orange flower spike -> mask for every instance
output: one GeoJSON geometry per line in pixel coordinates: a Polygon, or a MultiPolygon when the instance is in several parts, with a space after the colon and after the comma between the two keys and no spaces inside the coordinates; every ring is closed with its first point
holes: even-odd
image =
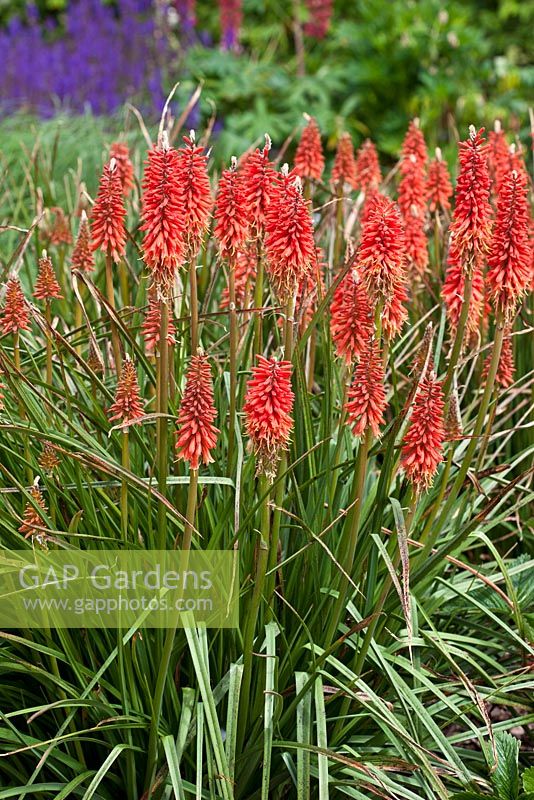
{"type": "Polygon", "coordinates": [[[428,264],[428,251],[425,233],[426,200],[427,194],[426,172],[427,152],[424,137],[416,121],[411,121],[403,143],[400,167],[401,177],[398,193],[398,200],[404,222],[406,249],[408,265],[415,274],[422,275],[428,264]]]}
{"type": "Polygon", "coordinates": [[[261,238],[264,232],[267,215],[274,190],[274,183],[275,173],[273,165],[269,160],[269,154],[271,147],[271,138],[265,133],[265,147],[261,150],[257,149],[248,156],[243,167],[244,197],[247,216],[253,238],[261,238]]]}
{"type": "Polygon", "coordinates": [[[343,133],[338,141],[331,177],[331,180],[334,185],[339,185],[343,186],[347,184],[353,189],[357,189],[356,180],[356,164],[352,140],[349,133],[343,133]]]}
{"type": "Polygon", "coordinates": [[[372,304],[381,301],[387,302],[392,298],[399,283],[405,282],[405,241],[400,212],[398,206],[382,194],[376,193],[368,210],[365,221],[362,225],[361,238],[357,258],[357,268],[366,286],[372,304]]]}
{"type": "Polygon", "coordinates": [[[214,235],[218,239],[221,258],[227,259],[233,267],[235,263],[238,251],[242,250],[247,239],[249,224],[244,197],[243,176],[237,169],[237,159],[233,156],[231,169],[224,170],[220,178],[216,202],[214,235]]]}
{"type": "Polygon", "coordinates": [[[463,270],[468,274],[472,271],[479,257],[485,256],[489,246],[492,210],[489,201],[489,179],[487,161],[488,148],[482,135],[484,129],[477,130],[470,125],[468,139],[459,145],[459,156],[460,168],[456,187],[454,215],[450,228],[450,250],[458,260],[463,270]]]}
{"type": "Polygon", "coordinates": [[[92,210],[91,232],[92,236],[92,251],[99,249],[110,254],[114,261],[118,263],[125,252],[126,233],[124,225],[125,213],[122,191],[122,187],[116,161],[112,159],[104,167],[96,200],[92,210]]]}
{"type": "Polygon", "coordinates": [[[372,337],[368,341],[359,362],[356,367],[352,384],[348,391],[346,409],[353,434],[358,437],[364,435],[369,428],[375,437],[380,436],[380,427],[384,422],[384,412],[387,406],[384,382],[385,378],[384,374],[383,361],[377,340],[372,337]]]}
{"type": "Polygon", "coordinates": [[[53,221],[50,227],[49,234],[49,244],[53,246],[58,246],[64,244],[72,244],[72,235],[70,229],[68,220],[63,210],[59,207],[54,207],[50,209],[53,215],[53,221]]]}
{"type": "Polygon", "coordinates": [[[453,191],[447,164],[443,159],[440,148],[436,148],[436,158],[430,161],[428,168],[427,185],[427,197],[429,209],[431,213],[448,211],[451,206],[450,201],[453,191]]]}
{"type": "Polygon", "coordinates": [[[189,136],[183,136],[184,146],[178,150],[179,183],[184,220],[184,238],[186,243],[187,257],[190,261],[196,257],[209,224],[213,201],[207,168],[208,156],[203,152],[203,148],[196,145],[195,138],[195,132],[191,130],[189,136]]]}
{"type": "Polygon", "coordinates": [[[443,457],[443,446],[445,439],[444,412],[444,403],[442,386],[431,370],[427,377],[423,378],[417,390],[409,423],[403,442],[401,454],[401,464],[408,479],[415,487],[418,492],[428,489],[432,484],[434,476],[443,457]]]}
{"type": "Polygon", "coordinates": [[[178,436],[176,445],[178,458],[188,461],[192,470],[198,469],[201,462],[206,465],[214,461],[211,451],[215,448],[219,431],[213,423],[218,413],[214,405],[213,388],[210,365],[207,355],[203,354],[192,356],[186,379],[186,385],[183,396],[178,417],[178,436]]]}
{"type": "Polygon", "coordinates": [[[110,422],[118,420],[122,423],[136,423],[134,422],[145,414],[143,402],[140,396],[140,391],[136,371],[133,363],[128,355],[126,355],[116,392],[115,401],[108,411],[108,418],[110,422]]]}
{"type": "MultiPolygon", "coordinates": [[[[456,329],[460,317],[463,301],[466,276],[460,262],[453,253],[449,253],[447,270],[441,293],[446,306],[448,318],[452,329],[456,329]]],[[[484,278],[482,270],[477,263],[473,271],[472,280],[472,291],[466,327],[468,333],[474,334],[478,329],[480,319],[484,306],[484,278]]]]}
{"type": "Polygon", "coordinates": [[[266,224],[266,232],[265,247],[267,255],[267,269],[270,281],[281,304],[287,303],[290,297],[294,297],[301,282],[310,271],[316,256],[312,221],[310,213],[310,203],[303,198],[301,180],[297,175],[290,183],[283,182],[288,173],[282,174],[282,186],[277,192],[273,202],[270,206],[266,224]]]}
{"type": "MultiPolygon", "coordinates": [[[[159,344],[161,324],[161,304],[156,292],[152,291],[149,295],[148,302],[148,307],[141,329],[141,333],[145,341],[145,346],[147,353],[153,353],[155,349],[159,344]]],[[[171,314],[169,314],[168,322],[167,343],[171,345],[175,344],[175,325],[171,314]]]]}
{"type": "Polygon", "coordinates": [[[13,276],[8,280],[6,288],[4,305],[0,317],[0,330],[3,335],[29,329],[30,327],[28,307],[22,291],[19,279],[13,276]]]}
{"type": "Polygon", "coordinates": [[[287,449],[293,425],[292,412],[294,396],[291,387],[291,363],[287,361],[278,361],[274,358],[267,359],[259,354],[257,365],[252,368],[252,375],[247,384],[247,390],[243,410],[245,414],[246,428],[257,463],[256,474],[264,474],[272,480],[276,473],[276,469],[282,451],[287,449]]]}
{"type": "Polygon", "coordinates": [[[392,296],[384,304],[382,315],[382,329],[385,337],[392,340],[400,333],[408,317],[407,305],[408,301],[408,295],[404,278],[395,282],[392,296]]]}
{"type": "MultiPolygon", "coordinates": [[[[25,507],[22,523],[18,530],[26,539],[34,534],[39,535],[45,533],[41,530],[45,524],[42,516],[32,503],[28,502],[25,507]]],[[[38,478],[29,491],[36,505],[46,514],[49,512],[43,498],[41,490],[38,484],[38,478]]]]}
{"type": "Polygon", "coordinates": [[[46,251],[43,251],[42,256],[39,260],[39,269],[37,278],[35,283],[33,295],[36,299],[43,300],[62,299],[61,288],[55,276],[52,263],[50,259],[47,255],[46,251]]]}
{"type": "Polygon", "coordinates": [[[379,163],[378,156],[375,145],[370,139],[366,139],[357,152],[355,163],[355,188],[367,193],[378,189],[382,178],[379,163]]]}
{"type": "Polygon", "coordinates": [[[512,170],[502,180],[497,209],[497,215],[488,260],[487,284],[489,288],[489,297],[497,312],[502,314],[509,320],[513,317],[519,303],[529,287],[532,272],[532,241],[530,235],[532,223],[528,198],[528,175],[523,171],[512,170]]]}
{"type": "Polygon", "coordinates": [[[323,173],[325,164],[321,140],[321,136],[319,128],[315,119],[310,117],[307,124],[302,133],[301,138],[296,150],[294,161],[295,172],[302,178],[310,178],[316,180],[320,180],[323,173]]]}
{"type": "Polygon", "coordinates": [[[509,147],[503,130],[500,121],[496,120],[494,124],[494,129],[488,133],[488,160],[489,172],[492,184],[492,192],[495,198],[499,196],[502,181],[505,177],[510,168],[510,160],[509,147]]]}
{"type": "Polygon", "coordinates": [[[142,223],[141,230],[145,232],[142,245],[143,257],[156,283],[165,289],[172,283],[176,270],[183,265],[185,254],[184,229],[184,202],[180,175],[178,151],[169,146],[167,134],[163,133],[160,142],[148,152],[142,188],[142,223]]]}
{"type": "Polygon", "coordinates": [[[90,231],[88,219],[85,210],[82,210],[77,238],[71,256],[71,269],[76,269],[82,272],[89,272],[94,271],[94,260],[93,251],[91,246],[90,231]]]}
{"type": "Polygon", "coordinates": [[[332,337],[338,357],[342,358],[348,366],[357,359],[366,348],[373,329],[373,323],[371,309],[365,287],[359,276],[350,270],[341,282],[334,293],[330,308],[331,322],[330,322],[332,337]]]}
{"type": "Polygon", "coordinates": [[[129,194],[134,185],[134,169],[130,157],[129,149],[126,143],[115,142],[110,145],[110,157],[115,159],[122,187],[122,191],[125,198],[129,194]]]}

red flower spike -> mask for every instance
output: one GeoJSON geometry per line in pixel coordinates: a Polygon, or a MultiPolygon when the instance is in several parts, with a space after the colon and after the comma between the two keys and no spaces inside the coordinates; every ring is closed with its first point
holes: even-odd
{"type": "Polygon", "coordinates": [[[96,200],[92,210],[91,232],[92,236],[92,250],[99,249],[111,255],[115,262],[119,262],[125,251],[126,235],[124,225],[125,212],[123,200],[121,180],[117,168],[116,162],[113,158],[109,163],[105,165],[103,171],[96,200]]]}
{"type": "Polygon", "coordinates": [[[487,163],[487,146],[482,135],[484,128],[477,131],[470,125],[468,140],[459,144],[459,156],[460,168],[456,188],[455,207],[450,230],[450,250],[454,252],[462,268],[468,273],[473,269],[478,258],[486,254],[489,244],[492,211],[489,202],[489,179],[487,163]]]}
{"type": "Polygon", "coordinates": [[[343,133],[338,141],[331,177],[332,184],[344,186],[347,183],[352,189],[357,189],[356,180],[356,164],[352,140],[349,133],[343,133]]]}
{"type": "Polygon", "coordinates": [[[338,357],[342,358],[347,365],[359,359],[363,350],[367,347],[373,328],[373,322],[370,304],[365,287],[359,276],[350,270],[341,282],[334,293],[330,308],[331,320],[330,324],[332,336],[338,357]]]}
{"type": "Polygon", "coordinates": [[[377,152],[374,144],[370,139],[366,139],[357,152],[355,163],[355,188],[367,193],[378,189],[382,179],[377,152]]]}
{"type": "Polygon", "coordinates": [[[319,128],[315,119],[310,117],[307,125],[302,132],[301,138],[296,151],[294,161],[294,167],[296,174],[303,178],[311,178],[315,180],[320,180],[323,172],[325,164],[321,141],[321,136],[319,128]]]}
{"type": "MultiPolygon", "coordinates": [[[[161,315],[161,303],[156,291],[150,291],[148,301],[148,308],[141,329],[141,333],[145,341],[145,346],[147,353],[152,353],[159,343],[160,337],[161,315]]],[[[171,313],[168,320],[167,344],[171,345],[175,344],[175,328],[171,313]]]]}
{"type": "Polygon", "coordinates": [[[144,408],[140,393],[136,371],[133,363],[128,355],[126,355],[123,366],[117,389],[114,404],[108,409],[108,418],[110,422],[118,419],[122,423],[134,424],[136,420],[144,415],[144,408]]]}
{"type": "Polygon", "coordinates": [[[387,302],[395,295],[397,284],[405,282],[405,241],[399,208],[384,195],[377,193],[367,212],[365,221],[362,225],[360,244],[357,256],[357,267],[373,304],[380,300],[387,302]]]}
{"type": "Polygon", "coordinates": [[[43,300],[58,299],[62,298],[61,288],[55,276],[52,263],[44,250],[42,256],[39,260],[39,269],[37,278],[35,283],[33,295],[36,299],[43,300]]]}
{"type": "MultiPolygon", "coordinates": [[[[25,507],[22,525],[18,528],[19,532],[24,535],[24,538],[28,538],[33,535],[44,535],[44,532],[41,530],[45,524],[42,516],[29,501],[25,507]]],[[[30,488],[30,493],[37,506],[47,515],[48,511],[40,489],[37,482],[30,488]]]]}
{"type": "Polygon", "coordinates": [[[305,275],[298,287],[295,306],[296,316],[299,321],[300,329],[303,330],[309,325],[317,308],[317,303],[319,296],[324,296],[326,292],[324,281],[324,275],[326,267],[324,252],[321,247],[316,247],[316,253],[314,261],[311,267],[311,271],[305,275]]]}
{"type": "Polygon", "coordinates": [[[53,215],[53,220],[49,232],[49,244],[52,246],[58,246],[64,244],[72,244],[72,235],[70,229],[68,220],[63,210],[59,207],[54,207],[50,209],[53,215]]]}
{"type": "Polygon", "coordinates": [[[230,266],[234,265],[238,251],[242,250],[248,235],[249,224],[244,197],[243,181],[242,174],[237,171],[237,159],[232,156],[232,167],[223,171],[219,183],[216,202],[214,235],[219,241],[219,249],[221,258],[229,260],[230,266]]]}
{"type": "Polygon", "coordinates": [[[492,184],[492,190],[494,197],[498,197],[502,181],[510,169],[510,158],[509,147],[503,130],[500,121],[496,120],[494,124],[494,130],[490,131],[488,135],[488,160],[489,172],[492,184]]]}
{"type": "Polygon", "coordinates": [[[0,318],[0,330],[3,335],[29,329],[30,328],[28,307],[22,291],[19,279],[15,277],[10,277],[7,283],[4,305],[0,318]]]}
{"type": "Polygon", "coordinates": [[[384,412],[387,406],[386,393],[385,395],[383,361],[377,340],[370,338],[356,368],[352,384],[348,391],[347,402],[345,407],[353,433],[357,437],[364,435],[369,428],[372,432],[373,436],[378,437],[380,433],[380,427],[384,422],[384,412]]]}
{"type": "Polygon", "coordinates": [[[434,476],[443,457],[443,445],[445,440],[444,411],[444,403],[442,386],[431,370],[427,377],[422,380],[417,391],[408,427],[403,442],[401,454],[401,465],[408,479],[415,487],[417,491],[427,490],[432,484],[434,476]]]}
{"type": "Polygon", "coordinates": [[[281,304],[287,303],[295,294],[299,285],[310,271],[315,258],[315,247],[312,222],[310,214],[310,203],[303,198],[300,178],[296,176],[293,181],[278,191],[269,209],[266,225],[265,247],[267,256],[267,269],[270,281],[281,304]]]}
{"type": "Polygon", "coordinates": [[[129,147],[125,143],[115,142],[110,145],[110,157],[115,159],[122,187],[122,192],[125,197],[129,194],[134,185],[134,172],[133,165],[130,159],[129,147]]]}
{"type": "MultiPolygon", "coordinates": [[[[451,251],[448,258],[448,266],[441,294],[446,306],[449,322],[453,331],[456,329],[462,308],[466,276],[459,260],[451,251]]],[[[484,277],[481,267],[477,264],[473,270],[471,298],[466,327],[467,334],[473,334],[478,330],[480,319],[484,306],[484,277]]]]}
{"type": "Polygon", "coordinates": [[[267,359],[259,354],[257,365],[252,368],[252,375],[247,384],[247,390],[243,409],[246,421],[246,428],[257,463],[256,474],[264,474],[272,480],[276,473],[276,468],[282,451],[287,448],[293,426],[292,412],[294,396],[291,387],[291,363],[287,361],[278,361],[274,358],[267,359]]]}
{"type": "Polygon", "coordinates": [[[166,291],[174,279],[175,271],[184,264],[185,246],[183,235],[184,227],[184,211],[178,164],[179,159],[177,150],[169,146],[167,137],[164,133],[160,143],[148,152],[143,183],[142,210],[142,224],[141,229],[145,232],[142,246],[144,259],[157,285],[166,291]]]}
{"type": "Polygon", "coordinates": [[[497,209],[497,214],[488,261],[487,283],[489,288],[489,297],[497,312],[503,313],[508,320],[512,318],[519,303],[529,287],[532,271],[532,243],[530,237],[531,221],[528,197],[527,175],[523,170],[519,171],[513,170],[502,180],[497,209]]]}
{"type": "Polygon", "coordinates": [[[214,404],[212,379],[210,365],[207,355],[203,354],[192,356],[186,379],[186,385],[182,400],[178,417],[178,436],[176,445],[178,458],[188,461],[191,469],[198,469],[201,461],[206,465],[214,461],[210,451],[215,448],[219,431],[213,424],[217,414],[214,404]]]}
{"type": "Polygon", "coordinates": [[[207,167],[208,156],[203,152],[203,148],[196,145],[194,131],[190,131],[190,135],[182,137],[185,145],[178,150],[178,164],[180,195],[184,218],[184,237],[186,244],[186,256],[190,261],[195,259],[208,226],[213,203],[207,167]]]}
{"type": "Polygon", "coordinates": [[[428,158],[425,140],[419,124],[419,120],[416,118],[410,121],[409,126],[402,145],[402,150],[401,173],[403,170],[403,166],[413,155],[418,166],[424,169],[428,158]]]}
{"type": "MultiPolygon", "coordinates": [[[[513,349],[511,334],[511,330],[508,329],[504,338],[501,351],[499,362],[495,379],[497,385],[504,389],[510,387],[514,382],[515,366],[514,362],[513,349]]],[[[492,358],[492,353],[490,352],[484,363],[482,375],[482,382],[486,381],[492,358]]]]}
{"type": "Polygon", "coordinates": [[[448,169],[446,162],[443,160],[440,148],[436,148],[436,158],[430,161],[428,168],[427,185],[427,197],[429,209],[431,213],[448,211],[451,208],[450,199],[453,193],[452,186],[448,169]]]}
{"type": "Polygon", "coordinates": [[[252,236],[257,239],[263,235],[267,216],[274,190],[273,186],[275,175],[273,166],[269,159],[269,154],[271,147],[271,138],[265,134],[265,147],[261,150],[257,149],[247,157],[246,162],[243,166],[243,173],[245,205],[252,236]]]}
{"type": "MultiPolygon", "coordinates": [[[[254,244],[249,243],[243,250],[237,253],[235,264],[235,285],[236,307],[241,310],[246,307],[251,294],[251,289],[256,278],[257,268],[257,252],[254,244]]],[[[221,310],[228,308],[229,304],[229,290],[227,285],[223,289],[220,305],[221,310]]]]}
{"type": "Polygon", "coordinates": [[[401,177],[398,193],[398,200],[404,222],[407,262],[410,272],[420,276],[424,273],[428,264],[428,252],[425,231],[426,203],[427,191],[426,174],[427,152],[424,137],[416,120],[410,122],[409,128],[403,143],[400,167],[401,177]]]}
{"type": "Polygon", "coordinates": [[[93,251],[91,245],[89,223],[87,217],[86,212],[82,209],[78,234],[71,256],[71,269],[76,269],[82,272],[89,272],[94,271],[94,262],[93,251]]]}

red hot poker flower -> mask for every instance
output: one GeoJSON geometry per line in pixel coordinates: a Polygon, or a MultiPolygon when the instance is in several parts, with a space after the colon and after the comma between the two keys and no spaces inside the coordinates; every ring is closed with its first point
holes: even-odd
{"type": "MultiPolygon", "coordinates": [[[[156,291],[151,291],[148,300],[148,307],[141,330],[142,335],[145,341],[145,345],[147,353],[152,353],[159,343],[161,326],[161,304],[156,291]]],[[[168,319],[168,326],[167,341],[169,345],[175,344],[175,328],[171,313],[168,319]]]]}
{"type": "MultiPolygon", "coordinates": [[[[26,539],[33,535],[44,535],[44,532],[41,530],[45,524],[42,516],[29,501],[25,507],[22,523],[18,530],[26,539]]],[[[47,515],[48,511],[40,489],[36,478],[36,481],[29,491],[37,507],[47,515]]]]}
{"type": "Polygon", "coordinates": [[[237,253],[244,247],[248,234],[249,225],[244,196],[242,174],[237,171],[237,159],[232,156],[232,167],[223,171],[219,183],[216,202],[215,219],[216,223],[214,233],[219,242],[220,255],[223,259],[227,259],[232,267],[235,263],[237,253]]]}
{"type": "Polygon", "coordinates": [[[122,186],[116,162],[113,158],[109,163],[105,165],[103,171],[96,200],[92,210],[92,221],[91,228],[93,244],[92,242],[92,250],[100,249],[110,254],[114,261],[118,263],[125,252],[126,235],[124,225],[125,211],[122,192],[122,186]]]}
{"type": "Polygon", "coordinates": [[[407,305],[408,295],[404,278],[395,281],[392,296],[385,302],[382,313],[382,327],[384,335],[387,339],[392,340],[399,334],[408,317],[407,305]]]}
{"type": "Polygon", "coordinates": [[[34,297],[40,300],[46,300],[62,298],[61,288],[55,276],[52,263],[44,250],[42,256],[39,260],[39,269],[33,293],[34,297]]]}
{"type": "Polygon", "coordinates": [[[303,131],[295,155],[294,163],[295,171],[301,178],[311,178],[316,180],[320,180],[324,169],[325,162],[322,148],[320,131],[316,121],[313,117],[310,117],[307,125],[303,131]]]}
{"type": "Polygon", "coordinates": [[[400,170],[402,177],[399,185],[398,200],[404,221],[407,261],[411,272],[420,275],[424,272],[428,264],[428,251],[425,233],[426,197],[427,188],[426,181],[426,169],[427,155],[426,146],[423,135],[416,121],[412,121],[404,140],[403,144],[400,170]]]}
{"type": "Polygon", "coordinates": [[[78,234],[71,256],[71,268],[76,269],[82,272],[89,272],[94,271],[94,260],[93,251],[91,245],[89,224],[85,210],[82,209],[78,234]]]}
{"type": "Polygon", "coordinates": [[[380,427],[384,422],[384,412],[387,406],[384,384],[384,376],[383,361],[377,340],[370,338],[355,371],[353,382],[348,392],[346,407],[349,422],[352,426],[353,435],[360,437],[369,429],[376,438],[380,435],[380,427]]]}
{"type": "Polygon", "coordinates": [[[489,288],[489,297],[498,312],[503,313],[507,319],[511,319],[522,297],[528,289],[531,278],[532,262],[532,243],[530,239],[530,230],[531,222],[528,198],[527,174],[523,171],[512,170],[502,181],[498,202],[496,221],[488,261],[487,281],[489,288]]]}
{"type": "Polygon", "coordinates": [[[456,188],[456,199],[453,219],[450,228],[450,248],[456,255],[462,267],[469,275],[479,257],[485,255],[489,245],[491,221],[491,207],[489,203],[489,179],[487,163],[487,146],[483,137],[483,129],[477,132],[474,126],[470,126],[468,140],[459,144],[459,156],[460,168],[456,188]]]}
{"type": "Polygon", "coordinates": [[[333,0],[305,0],[309,16],[304,26],[304,31],[307,36],[318,39],[324,38],[328,31],[333,11],[333,0]]]}
{"type": "Polygon", "coordinates": [[[380,300],[387,302],[394,294],[397,283],[405,281],[405,241],[399,209],[393,202],[383,195],[377,193],[374,197],[362,225],[361,238],[357,258],[357,266],[373,304],[380,300]]]}
{"type": "Polygon", "coordinates": [[[334,342],[337,355],[343,359],[347,365],[358,359],[366,348],[373,329],[373,323],[370,304],[365,287],[359,276],[350,270],[341,282],[334,293],[330,309],[332,338],[334,342]]]}
{"type": "MultiPolygon", "coordinates": [[[[235,268],[235,285],[236,307],[240,309],[246,308],[252,294],[252,288],[256,278],[257,266],[257,253],[254,243],[249,243],[244,249],[237,253],[235,268]]],[[[229,307],[229,290],[227,285],[223,289],[220,305],[221,310],[229,307]]]]}
{"type": "Polygon", "coordinates": [[[140,229],[145,232],[142,246],[144,259],[158,285],[167,288],[172,282],[176,269],[183,265],[185,250],[183,234],[184,228],[184,211],[178,164],[178,151],[169,146],[167,137],[164,133],[160,143],[149,151],[148,159],[145,163],[145,173],[143,182],[142,213],[143,224],[140,229]]]}
{"type": "Polygon", "coordinates": [[[59,207],[54,207],[50,209],[53,215],[53,220],[49,232],[49,244],[51,245],[58,246],[62,244],[72,244],[72,235],[70,229],[68,220],[63,210],[59,207]]]}
{"type": "Polygon", "coordinates": [[[489,172],[492,183],[492,192],[495,197],[498,197],[502,181],[510,169],[510,160],[509,147],[503,130],[500,121],[496,120],[494,124],[494,130],[490,131],[488,135],[488,158],[489,172]]]}
{"type": "Polygon", "coordinates": [[[128,355],[126,355],[116,392],[115,401],[108,411],[108,417],[109,421],[120,420],[121,423],[129,423],[133,424],[138,419],[144,415],[144,408],[140,393],[136,371],[133,363],[128,355]]]}
{"type": "Polygon", "coordinates": [[[133,165],[130,159],[129,149],[126,143],[116,142],[110,146],[110,159],[114,158],[117,165],[117,169],[120,179],[123,193],[125,197],[129,194],[134,185],[133,177],[134,173],[133,165]]]}
{"type": "Polygon", "coordinates": [[[401,456],[401,464],[409,481],[414,485],[417,491],[427,490],[431,485],[435,474],[443,456],[443,446],[445,439],[444,414],[444,404],[442,386],[432,371],[421,381],[417,392],[408,428],[404,438],[401,456]]]}
{"type": "Polygon", "coordinates": [[[15,333],[21,330],[26,330],[30,328],[28,308],[21,287],[19,279],[15,277],[10,277],[7,283],[4,306],[0,318],[0,329],[3,334],[15,333]]]}
{"type": "Polygon", "coordinates": [[[312,222],[310,214],[310,203],[303,199],[300,177],[296,176],[292,182],[276,193],[274,202],[270,205],[266,226],[266,236],[265,245],[269,278],[280,302],[284,304],[294,297],[298,287],[306,275],[310,272],[311,266],[315,259],[315,247],[312,222]]]}
{"type": "Polygon", "coordinates": [[[207,355],[203,354],[192,356],[186,379],[186,385],[181,404],[178,419],[178,436],[176,445],[178,458],[188,461],[191,469],[197,470],[201,461],[206,465],[214,461],[211,451],[215,448],[219,431],[213,424],[217,414],[214,404],[211,371],[207,355]]]}
{"type": "Polygon", "coordinates": [[[355,163],[355,188],[367,193],[378,189],[381,181],[381,175],[377,151],[375,145],[370,139],[366,139],[358,150],[355,163]]]}
{"type": "Polygon", "coordinates": [[[450,198],[453,193],[449,172],[446,162],[443,160],[440,148],[436,148],[436,158],[430,161],[428,168],[427,185],[427,196],[430,213],[449,211],[450,207],[450,198]]]}
{"type": "Polygon", "coordinates": [[[272,164],[269,160],[269,154],[271,147],[271,138],[265,134],[265,147],[261,150],[257,149],[247,157],[243,170],[244,189],[246,209],[252,236],[259,237],[263,236],[267,215],[274,189],[273,187],[275,172],[272,164]]]}
{"type": "Polygon", "coordinates": [[[401,172],[406,161],[414,157],[419,168],[425,168],[427,161],[427,150],[424,136],[420,128],[418,119],[417,118],[410,121],[408,129],[403,142],[402,153],[401,172]]]}
{"type": "Polygon", "coordinates": [[[246,420],[246,428],[257,463],[257,474],[264,474],[272,480],[275,475],[281,452],[287,448],[293,424],[291,415],[294,397],[291,387],[291,363],[287,361],[278,361],[273,358],[267,359],[259,355],[257,364],[252,370],[252,377],[248,380],[245,402],[243,409],[246,420]]]}
{"type": "Polygon", "coordinates": [[[353,189],[357,189],[356,180],[356,165],[352,140],[349,133],[343,133],[338,141],[331,177],[332,183],[336,185],[340,185],[349,184],[353,189]]]}
{"type": "Polygon", "coordinates": [[[203,152],[203,148],[196,145],[194,130],[191,130],[189,136],[183,136],[184,146],[178,150],[179,185],[181,196],[181,204],[184,216],[184,235],[187,251],[187,258],[192,261],[197,254],[208,226],[213,203],[207,167],[208,156],[203,152]]]}

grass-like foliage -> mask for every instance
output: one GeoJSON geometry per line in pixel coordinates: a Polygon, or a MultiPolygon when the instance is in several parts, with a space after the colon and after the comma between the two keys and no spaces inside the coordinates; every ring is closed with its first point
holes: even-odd
{"type": "Polygon", "coordinates": [[[17,183],[2,169],[0,249],[2,263],[0,465],[0,539],[2,548],[95,549],[221,549],[236,552],[241,626],[234,630],[0,630],[0,799],[285,798],[472,798],[492,795],[503,800],[534,796],[528,762],[532,754],[533,684],[532,390],[534,385],[527,165],[497,128],[489,150],[473,129],[462,146],[454,200],[443,162],[429,166],[422,132],[412,123],[398,168],[384,177],[368,143],[355,161],[350,138],[341,138],[333,170],[322,161],[320,133],[310,125],[295,158],[298,175],[281,168],[295,150],[259,149],[223,173],[206,175],[205,140],[181,142],[177,125],[155,132],[149,163],[141,146],[131,153],[133,175],[121,149],[103,155],[99,196],[88,196],[95,176],[84,172],[85,141],[79,141],[79,170],[65,174],[53,140],[21,152],[17,183]]]}

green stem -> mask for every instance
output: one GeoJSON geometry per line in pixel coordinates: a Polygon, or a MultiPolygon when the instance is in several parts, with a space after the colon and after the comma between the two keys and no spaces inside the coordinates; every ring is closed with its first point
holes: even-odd
{"type": "Polygon", "coordinates": [[[229,299],[230,333],[230,392],[229,415],[228,452],[227,475],[231,475],[235,442],[235,422],[237,395],[237,372],[238,324],[236,308],[235,281],[235,265],[231,263],[229,266],[229,299]]]}
{"type": "Polygon", "coordinates": [[[469,313],[472,294],[472,285],[473,281],[472,274],[465,278],[463,302],[454,341],[447,372],[443,385],[444,398],[448,398],[450,391],[457,363],[463,348],[464,335],[469,313]]]}
{"type": "Polygon", "coordinates": [[[196,265],[193,259],[192,259],[189,265],[190,303],[190,326],[191,348],[191,356],[196,355],[198,348],[199,339],[198,338],[198,299],[197,280],[196,265]]]}
{"type": "MultiPolygon", "coordinates": [[[[156,406],[159,416],[157,422],[157,447],[158,487],[159,491],[165,498],[167,489],[168,447],[168,422],[166,416],[168,412],[168,393],[169,375],[168,352],[168,336],[169,308],[167,299],[160,301],[160,327],[156,406]]],[[[166,541],[166,507],[160,502],[158,509],[158,528],[157,547],[161,550],[165,549],[166,541]]]]}
{"type": "Polygon", "coordinates": [[[257,271],[254,295],[254,304],[256,311],[254,317],[254,355],[261,354],[263,350],[263,312],[260,310],[263,306],[263,296],[264,268],[261,250],[261,242],[258,238],[257,245],[257,271]]]}
{"type": "MultiPolygon", "coordinates": [[[[106,292],[108,303],[114,311],[116,307],[115,304],[113,278],[113,262],[111,254],[108,252],[106,255],[105,274],[106,280],[106,292]]],[[[118,330],[114,320],[110,318],[110,325],[112,342],[112,346],[116,372],[118,377],[120,377],[121,371],[121,354],[118,330]]]]}
{"type": "Polygon", "coordinates": [[[46,382],[48,386],[52,386],[52,351],[51,328],[52,320],[51,303],[50,299],[46,299],[45,304],[45,317],[47,322],[46,343],[46,382]]]}
{"type": "MultiPolygon", "coordinates": [[[[122,536],[125,543],[127,542],[128,536],[128,483],[124,478],[121,483],[121,498],[120,502],[121,510],[121,526],[122,536]]],[[[122,467],[126,470],[130,471],[129,438],[129,432],[127,428],[124,428],[122,435],[122,467]]]]}

